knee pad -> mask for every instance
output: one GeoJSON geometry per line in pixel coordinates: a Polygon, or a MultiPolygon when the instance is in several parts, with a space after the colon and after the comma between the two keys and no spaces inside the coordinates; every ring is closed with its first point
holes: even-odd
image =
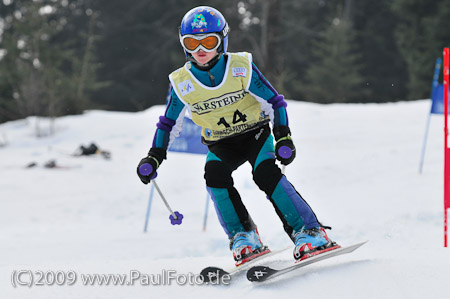
{"type": "Polygon", "coordinates": [[[282,177],[283,175],[273,159],[269,159],[260,163],[253,173],[253,179],[260,189],[266,193],[270,198],[276,186],[282,177]]]}
{"type": "Polygon", "coordinates": [[[209,187],[218,188],[227,188],[232,187],[234,183],[231,175],[232,171],[227,165],[220,161],[213,160],[206,163],[205,168],[205,172],[204,177],[206,181],[206,185],[209,187]]]}

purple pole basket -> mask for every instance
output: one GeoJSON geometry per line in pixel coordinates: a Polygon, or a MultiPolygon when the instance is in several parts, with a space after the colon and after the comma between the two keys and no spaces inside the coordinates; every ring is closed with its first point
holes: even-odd
{"type": "Polygon", "coordinates": [[[184,217],[182,214],[177,211],[174,212],[174,213],[177,218],[175,219],[173,215],[171,214],[169,217],[170,220],[172,225],[180,225],[182,222],[182,220],[184,217]]]}

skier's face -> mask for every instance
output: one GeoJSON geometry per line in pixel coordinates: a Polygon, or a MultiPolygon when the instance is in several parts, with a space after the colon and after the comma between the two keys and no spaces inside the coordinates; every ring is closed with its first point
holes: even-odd
{"type": "Polygon", "coordinates": [[[203,65],[207,63],[213,58],[217,55],[217,50],[215,50],[211,52],[206,52],[201,49],[194,53],[192,53],[192,55],[197,62],[201,65],[203,65]]]}

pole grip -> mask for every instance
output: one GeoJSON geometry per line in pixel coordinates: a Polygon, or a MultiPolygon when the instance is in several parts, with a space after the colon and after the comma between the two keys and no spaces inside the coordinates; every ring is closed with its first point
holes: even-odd
{"type": "Polygon", "coordinates": [[[278,155],[284,159],[289,159],[292,155],[292,149],[287,146],[281,146],[278,150],[278,155]]]}
{"type": "Polygon", "coordinates": [[[147,176],[145,175],[150,175],[153,171],[153,166],[151,164],[147,163],[143,164],[139,167],[139,173],[142,175],[147,176]]]}

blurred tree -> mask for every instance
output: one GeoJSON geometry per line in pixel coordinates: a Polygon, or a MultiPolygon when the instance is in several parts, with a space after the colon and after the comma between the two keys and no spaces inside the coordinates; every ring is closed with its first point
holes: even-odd
{"type": "Polygon", "coordinates": [[[30,115],[47,116],[55,116],[73,113],[79,113],[89,107],[89,93],[99,86],[96,77],[96,64],[93,44],[94,36],[93,30],[95,22],[87,22],[91,26],[72,26],[71,22],[78,22],[82,19],[94,20],[95,12],[85,7],[90,5],[88,0],[80,0],[70,3],[66,0],[57,2],[50,0],[46,1],[42,0],[29,1],[11,0],[7,5],[3,2],[2,16],[5,23],[0,46],[4,53],[0,61],[0,104],[2,108],[1,121],[30,115]]]}
{"type": "MultiPolygon", "coordinates": [[[[450,0],[441,0],[443,1],[438,1],[435,15],[425,18],[424,22],[425,28],[425,35],[427,38],[427,42],[431,51],[430,52],[430,59],[434,60],[438,57],[442,57],[442,52],[444,47],[450,47],[450,36],[448,28],[449,28],[450,12],[450,0]]],[[[431,83],[432,75],[432,68],[433,64],[430,60],[430,63],[426,65],[428,69],[431,70],[426,79],[428,83],[431,83]]],[[[427,88],[431,88],[430,84],[427,88]]]]}
{"type": "Polygon", "coordinates": [[[352,19],[356,36],[356,42],[359,46],[361,51],[363,65],[361,70],[365,80],[364,84],[364,98],[360,98],[362,102],[381,102],[392,101],[406,98],[408,74],[406,68],[406,63],[398,49],[394,33],[398,19],[391,9],[392,0],[381,0],[377,1],[365,0],[353,1],[352,19]]]}
{"type": "Polygon", "coordinates": [[[436,57],[441,56],[443,47],[450,44],[450,37],[447,31],[450,12],[450,0],[444,0],[428,1],[426,0],[397,0],[392,3],[392,10],[397,14],[399,21],[395,29],[398,47],[402,57],[406,61],[407,71],[409,76],[408,85],[408,99],[413,100],[413,99],[428,98],[430,95],[430,89],[433,73],[434,64],[436,57]]]}
{"type": "MultiPolygon", "coordinates": [[[[167,75],[185,62],[185,57],[176,32],[185,13],[199,4],[193,0],[176,0],[156,1],[136,0],[129,2],[118,0],[1,0],[0,5],[0,122],[32,114],[43,115],[57,115],[78,113],[91,108],[136,111],[157,104],[164,104],[168,83],[167,75]]],[[[429,95],[433,65],[436,57],[441,55],[442,47],[449,44],[445,28],[450,15],[450,0],[427,1],[423,0],[330,0],[205,0],[202,4],[215,7],[223,13],[230,25],[229,52],[247,51],[252,53],[255,62],[278,91],[293,99],[326,102],[342,101],[375,102],[422,98],[429,95]]]]}
{"type": "Polygon", "coordinates": [[[311,101],[307,94],[306,85],[306,76],[308,68],[317,62],[314,57],[314,44],[322,35],[334,18],[337,10],[337,5],[336,1],[321,1],[299,0],[297,1],[283,1],[282,4],[281,33],[279,37],[279,48],[282,49],[280,53],[283,60],[283,71],[279,80],[278,89],[282,92],[289,98],[299,100],[311,101]]]}
{"type": "Polygon", "coordinates": [[[360,101],[362,94],[362,83],[364,80],[361,73],[362,64],[360,52],[356,43],[355,33],[350,18],[351,4],[351,0],[347,0],[345,7],[338,7],[341,12],[337,14],[342,16],[334,18],[330,26],[316,42],[313,47],[314,51],[315,62],[309,68],[306,75],[307,84],[306,84],[304,96],[313,101],[323,103],[360,101]]]}
{"type": "Polygon", "coordinates": [[[240,23],[238,28],[242,31],[240,47],[244,50],[253,54],[255,62],[259,68],[273,85],[277,86],[282,84],[280,82],[283,65],[283,56],[279,45],[280,43],[279,36],[281,32],[281,0],[273,0],[259,1],[252,0],[248,1],[238,1],[235,6],[240,23]],[[242,47],[248,44],[246,48],[242,47]]]}
{"type": "MultiPolygon", "coordinates": [[[[99,18],[101,25],[100,34],[103,38],[99,41],[97,49],[101,65],[99,72],[99,80],[111,82],[110,86],[101,89],[95,93],[95,103],[103,108],[126,110],[131,111],[140,110],[156,104],[164,104],[168,85],[168,74],[185,63],[185,56],[178,37],[178,28],[185,13],[199,5],[195,0],[176,0],[156,1],[136,0],[131,3],[119,0],[97,0],[95,4],[95,9],[102,12],[99,18]]],[[[202,3],[216,8],[224,14],[231,28],[229,50],[234,51],[242,48],[239,25],[240,21],[237,12],[237,0],[227,2],[216,0],[209,0],[202,3]]]]}
{"type": "Polygon", "coordinates": [[[324,31],[323,38],[314,45],[316,62],[309,67],[306,76],[307,83],[304,89],[304,96],[311,101],[323,103],[360,101],[362,94],[362,84],[364,80],[360,71],[362,66],[361,61],[361,55],[355,49],[355,34],[349,21],[336,19],[325,33],[324,31]]]}
{"type": "Polygon", "coordinates": [[[99,90],[95,95],[96,103],[105,108],[113,108],[118,107],[122,110],[140,110],[151,105],[164,103],[168,82],[167,76],[176,63],[182,65],[184,56],[178,41],[177,29],[182,16],[182,3],[170,0],[163,2],[138,0],[131,3],[119,0],[98,0],[95,7],[102,12],[100,16],[102,39],[99,43],[98,52],[101,64],[99,75],[101,80],[112,82],[111,86],[99,90]]]}
{"type": "MultiPolygon", "coordinates": [[[[3,98],[2,102],[14,100],[18,116],[24,117],[30,115],[43,115],[50,102],[47,92],[46,78],[43,74],[47,75],[53,72],[52,67],[56,61],[50,60],[48,65],[43,57],[48,56],[55,56],[59,49],[46,47],[49,37],[55,32],[55,27],[50,25],[48,21],[48,14],[46,10],[42,10],[42,4],[28,1],[23,3],[18,1],[14,3],[19,6],[13,12],[12,16],[7,17],[7,26],[2,38],[2,47],[5,51],[5,55],[0,62],[1,68],[1,77],[9,86],[9,97],[3,98]]],[[[11,102],[5,105],[11,106],[11,102]]]]}

